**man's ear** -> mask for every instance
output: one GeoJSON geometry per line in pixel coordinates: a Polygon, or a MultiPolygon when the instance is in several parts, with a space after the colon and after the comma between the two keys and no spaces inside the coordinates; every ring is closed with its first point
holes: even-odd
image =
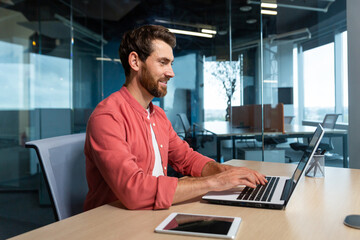
{"type": "Polygon", "coordinates": [[[137,53],[133,51],[133,52],[130,53],[128,59],[130,67],[135,71],[139,71],[140,67],[140,61],[139,57],[137,53]]]}

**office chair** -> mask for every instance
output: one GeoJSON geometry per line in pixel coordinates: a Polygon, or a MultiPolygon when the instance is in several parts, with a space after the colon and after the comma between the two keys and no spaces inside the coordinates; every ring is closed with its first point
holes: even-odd
{"type": "Polygon", "coordinates": [[[85,133],[81,133],[79,134],[74,134],[38,140],[28,142],[24,145],[28,148],[34,148],[37,154],[49,193],[56,220],[59,221],[82,212],[83,208],[83,205],[88,189],[85,170],[85,158],[84,151],[85,133]]]}
{"type": "MultiPolygon", "coordinates": [[[[338,118],[341,114],[326,114],[321,124],[323,128],[332,129],[334,129],[336,125],[336,122],[338,118]]],[[[319,149],[329,151],[334,149],[333,142],[332,144],[331,137],[326,139],[328,139],[328,141],[324,143],[324,138],[319,145],[319,149]]],[[[303,143],[295,142],[297,143],[291,143],[290,146],[293,150],[298,151],[305,151],[308,149],[308,145],[303,143]]]]}
{"type": "Polygon", "coordinates": [[[177,115],[179,118],[182,125],[183,131],[184,132],[178,132],[178,134],[182,139],[188,143],[190,147],[196,150],[200,147],[204,147],[204,144],[208,141],[213,141],[214,137],[211,133],[209,135],[206,130],[202,130],[196,131],[198,125],[194,124],[193,123],[193,127],[191,126],[185,113],[178,113],[177,115]],[[198,138],[200,139],[200,143],[198,143],[198,138]]]}
{"type": "Polygon", "coordinates": [[[291,124],[294,118],[294,116],[284,116],[284,124],[291,124]]]}
{"type": "MultiPolygon", "coordinates": [[[[338,118],[341,114],[326,114],[323,121],[321,125],[322,125],[323,128],[334,129],[338,118]]],[[[334,149],[334,146],[331,137],[330,137],[323,139],[323,141],[319,144],[319,148],[328,152],[334,149]]]]}
{"type": "MultiPolygon", "coordinates": [[[[287,141],[287,139],[283,137],[279,136],[275,137],[271,137],[265,136],[264,139],[264,146],[270,148],[276,148],[276,145],[284,143],[288,142],[287,141]]],[[[294,116],[284,116],[284,124],[291,124],[291,123],[294,118],[294,116]]],[[[260,142],[262,141],[262,138],[257,136],[255,139],[260,142]]]]}
{"type": "Polygon", "coordinates": [[[182,136],[184,138],[192,136],[192,130],[189,122],[187,117],[185,113],[178,113],[177,115],[179,118],[182,125],[183,129],[184,132],[182,133],[181,131],[180,136],[182,136]]]}

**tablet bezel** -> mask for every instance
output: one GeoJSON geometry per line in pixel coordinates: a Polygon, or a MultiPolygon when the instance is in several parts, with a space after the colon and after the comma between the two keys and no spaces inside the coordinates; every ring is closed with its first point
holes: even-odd
{"type": "Polygon", "coordinates": [[[208,215],[198,214],[182,213],[174,212],[176,213],[172,213],[155,228],[155,232],[161,233],[165,233],[181,235],[197,236],[206,237],[218,238],[229,239],[233,239],[235,238],[241,223],[242,219],[239,217],[222,216],[208,215]],[[164,228],[179,214],[193,216],[211,217],[218,218],[226,218],[233,219],[232,223],[227,234],[226,235],[218,234],[207,233],[191,232],[183,231],[165,230],[164,228]]]}

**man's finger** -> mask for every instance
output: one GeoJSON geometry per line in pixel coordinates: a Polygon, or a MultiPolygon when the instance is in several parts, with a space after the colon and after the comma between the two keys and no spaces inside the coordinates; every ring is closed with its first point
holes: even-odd
{"type": "Polygon", "coordinates": [[[241,183],[241,185],[245,185],[251,188],[256,188],[256,184],[253,183],[245,179],[244,179],[240,181],[241,183]]]}

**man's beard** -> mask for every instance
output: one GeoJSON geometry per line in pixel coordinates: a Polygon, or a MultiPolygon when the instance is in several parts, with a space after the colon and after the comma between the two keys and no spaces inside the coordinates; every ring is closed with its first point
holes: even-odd
{"type": "Polygon", "coordinates": [[[153,96],[158,98],[160,97],[164,97],[167,93],[167,88],[159,85],[159,83],[160,79],[156,80],[151,76],[146,67],[142,67],[141,70],[140,80],[140,84],[153,96]]]}

